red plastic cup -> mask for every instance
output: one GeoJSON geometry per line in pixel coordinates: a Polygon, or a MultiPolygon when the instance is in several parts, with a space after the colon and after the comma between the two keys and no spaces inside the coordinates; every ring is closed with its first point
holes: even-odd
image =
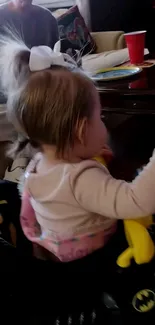
{"type": "Polygon", "coordinates": [[[146,78],[141,78],[143,79],[136,80],[130,83],[129,85],[129,89],[147,89],[148,87],[148,83],[146,78]]]}
{"type": "Polygon", "coordinates": [[[129,55],[131,64],[139,64],[143,63],[144,59],[144,55],[145,39],[146,31],[136,31],[138,32],[134,32],[125,34],[125,38],[127,46],[129,51],[129,55]]]}

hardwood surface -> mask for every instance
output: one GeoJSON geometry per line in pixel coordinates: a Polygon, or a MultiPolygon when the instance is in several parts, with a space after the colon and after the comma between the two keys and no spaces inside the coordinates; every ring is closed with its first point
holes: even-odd
{"type": "Polygon", "coordinates": [[[152,155],[153,151],[155,147],[155,116],[149,115],[146,116],[142,115],[137,115],[130,118],[117,127],[109,130],[110,136],[110,143],[114,153],[114,159],[110,167],[111,173],[117,178],[126,179],[124,180],[131,181],[135,177],[137,169],[141,167],[147,163],[152,155]]]}
{"type": "Polygon", "coordinates": [[[143,71],[135,76],[128,79],[116,80],[118,81],[101,82],[97,84],[97,88],[100,94],[101,102],[103,107],[103,111],[107,113],[117,113],[142,115],[143,114],[155,115],[155,66],[143,69],[143,71]]]}
{"type": "Polygon", "coordinates": [[[148,162],[155,147],[155,66],[143,69],[141,73],[131,78],[115,81],[103,82],[97,83],[97,88],[100,94],[101,102],[103,109],[103,114],[105,117],[105,123],[109,129],[111,145],[113,149],[115,158],[110,167],[112,174],[116,177],[125,179],[129,182],[135,175],[137,169],[148,162]]]}

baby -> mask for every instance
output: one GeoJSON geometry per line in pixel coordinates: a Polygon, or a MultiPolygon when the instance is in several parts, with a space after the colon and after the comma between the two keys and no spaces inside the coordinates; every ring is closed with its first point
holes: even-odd
{"type": "MultiPolygon", "coordinates": [[[[118,219],[135,218],[155,213],[155,202],[154,198],[155,188],[155,156],[151,158],[150,162],[132,183],[127,183],[113,178],[106,167],[91,157],[98,155],[107,144],[107,130],[101,119],[101,108],[99,96],[93,83],[82,71],[78,70],[75,63],[67,56],[60,53],[56,53],[47,47],[35,47],[30,49],[23,44],[7,39],[1,46],[0,58],[2,83],[7,95],[8,116],[16,128],[26,139],[25,144],[29,142],[39,151],[31,162],[26,171],[21,216],[21,222],[25,235],[33,242],[39,244],[57,257],[59,261],[68,262],[84,257],[105,246],[115,232],[118,219]]],[[[19,143],[16,152],[24,145],[19,143]]]]}

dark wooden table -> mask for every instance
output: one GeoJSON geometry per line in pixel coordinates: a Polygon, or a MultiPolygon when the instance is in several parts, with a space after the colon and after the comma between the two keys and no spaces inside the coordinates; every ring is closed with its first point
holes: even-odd
{"type": "Polygon", "coordinates": [[[114,176],[128,180],[131,180],[135,173],[137,168],[148,162],[149,158],[152,154],[152,152],[155,147],[155,66],[143,69],[141,73],[129,79],[124,79],[116,81],[103,82],[97,83],[97,88],[100,94],[101,102],[103,109],[103,115],[105,115],[105,120],[108,126],[111,124],[107,121],[111,119],[115,120],[119,119],[119,114],[123,115],[127,115],[129,116],[121,121],[124,121],[116,127],[110,129],[111,143],[115,154],[115,158],[113,162],[111,171],[114,176]]]}
{"type": "Polygon", "coordinates": [[[100,94],[102,106],[105,113],[115,113],[132,114],[130,115],[138,114],[142,115],[143,114],[155,115],[155,66],[143,69],[141,73],[129,79],[124,79],[115,81],[103,82],[98,83],[97,88],[100,94]]]}

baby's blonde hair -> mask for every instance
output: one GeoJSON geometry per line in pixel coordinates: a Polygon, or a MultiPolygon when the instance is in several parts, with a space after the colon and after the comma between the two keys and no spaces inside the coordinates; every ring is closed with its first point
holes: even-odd
{"type": "MultiPolygon", "coordinates": [[[[30,49],[25,45],[17,40],[12,40],[7,38],[0,42],[0,65],[1,81],[3,89],[7,98],[7,108],[9,118],[17,130],[21,135],[30,140],[31,144],[39,148],[43,144],[47,144],[56,146],[57,153],[63,155],[65,148],[73,145],[75,137],[75,130],[83,119],[85,117],[90,118],[92,113],[92,107],[94,100],[94,86],[91,80],[85,75],[81,71],[77,72],[71,71],[67,68],[60,66],[53,66],[49,69],[32,73],[29,68],[30,49]]],[[[15,153],[22,149],[23,143],[20,142],[16,147],[15,153]]]]}

